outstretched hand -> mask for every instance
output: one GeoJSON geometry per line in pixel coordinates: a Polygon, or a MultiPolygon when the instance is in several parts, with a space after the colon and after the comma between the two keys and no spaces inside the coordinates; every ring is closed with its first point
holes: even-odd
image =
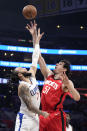
{"type": "Polygon", "coordinates": [[[37,38],[38,43],[39,42],[44,34],[44,32],[40,34],[40,28],[38,29],[37,38]]]}
{"type": "Polygon", "coordinates": [[[36,22],[34,20],[34,24],[33,22],[29,22],[31,23],[26,25],[26,29],[29,31],[33,38],[33,36],[34,36],[36,32],[37,26],[36,22]]]}
{"type": "Polygon", "coordinates": [[[40,27],[37,31],[37,25],[35,21],[33,22],[35,23],[30,22],[30,24],[27,24],[26,28],[30,33],[32,36],[34,44],[39,43],[39,42],[44,34],[45,33],[41,33],[40,35],[40,27]]]}
{"type": "Polygon", "coordinates": [[[69,85],[69,80],[65,72],[63,72],[62,77],[62,81],[65,87],[68,87],[69,85]]]}
{"type": "Polygon", "coordinates": [[[46,119],[50,114],[48,112],[43,111],[43,115],[46,119]]]}

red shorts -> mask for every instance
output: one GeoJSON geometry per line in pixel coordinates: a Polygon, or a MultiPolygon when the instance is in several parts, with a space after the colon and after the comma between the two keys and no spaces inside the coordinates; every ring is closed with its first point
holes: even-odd
{"type": "Polygon", "coordinates": [[[65,112],[59,111],[51,113],[50,114],[47,118],[44,118],[44,117],[40,115],[39,120],[40,118],[40,130],[38,131],[66,131],[66,116],[65,112]]]}

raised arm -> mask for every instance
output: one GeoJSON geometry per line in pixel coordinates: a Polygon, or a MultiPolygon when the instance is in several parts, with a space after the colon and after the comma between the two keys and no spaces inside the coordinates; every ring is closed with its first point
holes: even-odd
{"type": "MultiPolygon", "coordinates": [[[[33,43],[33,47],[35,47],[35,43],[40,43],[40,39],[41,39],[44,33],[41,33],[40,35],[40,28],[39,28],[37,33],[37,24],[35,22],[34,20],[34,25],[32,22],[30,27],[30,25],[27,26],[27,28],[31,34],[32,35],[33,43]]],[[[38,62],[40,66],[40,69],[45,79],[49,76],[47,75],[50,75],[54,73],[49,69],[47,67],[44,59],[41,55],[40,53],[38,62]]]]}
{"type": "MultiPolygon", "coordinates": [[[[45,80],[48,76],[49,75],[53,74],[53,72],[49,69],[48,69],[44,59],[41,54],[42,53],[40,53],[38,62],[40,67],[41,72],[43,75],[45,80]]],[[[38,32],[37,31],[35,28],[35,32],[33,36],[32,34],[33,42],[33,48],[35,45],[35,43],[40,43],[40,41],[44,33],[40,33],[40,29],[39,27],[38,32]]]]}
{"type": "Polygon", "coordinates": [[[29,111],[33,111],[31,112],[35,113],[39,115],[43,115],[42,116],[46,117],[50,114],[46,112],[40,110],[34,106],[31,99],[31,95],[29,91],[29,89],[26,84],[20,84],[18,88],[18,94],[22,99],[26,105],[29,111]]]}
{"type": "Polygon", "coordinates": [[[40,53],[38,62],[40,66],[40,69],[44,77],[45,80],[48,76],[53,74],[53,72],[49,69],[48,68],[46,64],[44,59],[40,53]]]}
{"type": "Polygon", "coordinates": [[[69,82],[68,89],[70,93],[71,93],[73,98],[75,101],[79,101],[80,99],[80,95],[78,91],[74,88],[74,85],[72,81],[70,79],[69,82]]]}
{"type": "Polygon", "coordinates": [[[34,49],[33,48],[32,60],[32,64],[30,68],[29,72],[32,73],[33,76],[35,77],[37,69],[37,65],[39,57],[40,51],[39,47],[39,43],[36,43],[34,49]]]}
{"type": "MultiPolygon", "coordinates": [[[[29,72],[32,73],[33,77],[34,75],[34,78],[37,70],[37,65],[39,57],[40,52],[39,43],[38,41],[34,41],[34,47],[32,57],[32,64],[30,68],[29,72]]],[[[32,21],[30,25],[28,24],[27,23],[26,29],[29,30],[30,33],[35,36],[35,30],[37,25],[36,24],[35,22],[33,25],[32,21]]],[[[36,38],[35,37],[35,39],[36,39],[36,38]]]]}

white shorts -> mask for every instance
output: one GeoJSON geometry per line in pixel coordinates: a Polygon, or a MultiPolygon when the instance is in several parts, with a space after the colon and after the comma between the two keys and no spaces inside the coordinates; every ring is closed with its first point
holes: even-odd
{"type": "Polygon", "coordinates": [[[15,131],[39,131],[39,119],[38,115],[37,115],[33,117],[25,116],[24,114],[20,113],[18,113],[16,118],[15,131]]]}

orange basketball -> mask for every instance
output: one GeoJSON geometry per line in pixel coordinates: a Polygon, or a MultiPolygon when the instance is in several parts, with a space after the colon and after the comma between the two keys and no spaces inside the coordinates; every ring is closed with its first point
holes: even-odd
{"type": "Polygon", "coordinates": [[[27,19],[29,19],[27,20],[31,19],[35,18],[37,14],[37,10],[35,6],[31,5],[28,5],[24,7],[22,11],[23,16],[27,19]]]}

